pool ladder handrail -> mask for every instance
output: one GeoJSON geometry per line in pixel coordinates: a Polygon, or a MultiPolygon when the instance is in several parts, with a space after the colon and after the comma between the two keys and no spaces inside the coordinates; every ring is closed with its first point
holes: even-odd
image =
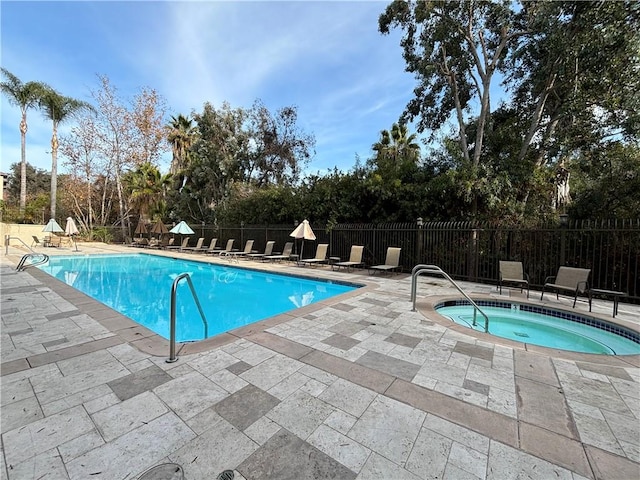
{"type": "Polygon", "coordinates": [[[418,264],[412,268],[411,299],[413,306],[412,311],[416,311],[417,283],[417,279],[420,274],[425,273],[437,274],[441,275],[451,283],[466,299],[474,307],[473,320],[473,327],[477,324],[476,318],[478,312],[485,318],[485,332],[488,332],[489,326],[489,318],[480,308],[463,290],[450,276],[439,267],[435,265],[423,264],[418,264]]]}
{"type": "Polygon", "coordinates": [[[170,330],[170,349],[169,358],[165,361],[168,363],[175,363],[178,359],[175,352],[176,346],[176,298],[177,286],[182,279],[186,279],[198,309],[204,325],[205,338],[208,338],[208,324],[203,310],[190,277],[190,273],[182,273],[173,280],[171,293],[170,330]]]}
{"type": "Polygon", "coordinates": [[[16,267],[16,271],[24,271],[26,268],[43,264],[47,263],[49,260],[49,256],[43,253],[29,253],[24,255],[23,256],[16,267]],[[26,263],[27,260],[34,257],[44,257],[40,260],[32,263],[26,263]]]}

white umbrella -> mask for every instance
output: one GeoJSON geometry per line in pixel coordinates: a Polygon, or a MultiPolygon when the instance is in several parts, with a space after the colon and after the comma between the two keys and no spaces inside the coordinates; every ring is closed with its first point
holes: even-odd
{"type": "Polygon", "coordinates": [[[289,236],[298,239],[302,239],[301,250],[299,259],[302,259],[302,255],[304,246],[304,240],[316,240],[316,237],[307,219],[299,224],[289,236]]]}
{"type": "MultiPolygon", "coordinates": [[[[72,238],[74,234],[75,235],[79,233],[79,231],[72,217],[68,217],[66,223],[65,230],[64,230],[66,235],[72,238]]],[[[74,238],[75,250],[78,251],[77,247],[77,243],[74,238]]]]}
{"type": "Polygon", "coordinates": [[[169,231],[170,233],[179,234],[183,234],[190,235],[195,233],[189,226],[185,221],[181,221],[169,231]]]}
{"type": "Polygon", "coordinates": [[[45,226],[42,231],[44,232],[59,233],[64,232],[64,231],[60,226],[55,220],[56,219],[50,219],[48,223],[45,226]]]}
{"type": "Polygon", "coordinates": [[[185,221],[181,221],[170,230],[168,231],[171,233],[183,235],[191,235],[195,233],[189,226],[185,221]]]}

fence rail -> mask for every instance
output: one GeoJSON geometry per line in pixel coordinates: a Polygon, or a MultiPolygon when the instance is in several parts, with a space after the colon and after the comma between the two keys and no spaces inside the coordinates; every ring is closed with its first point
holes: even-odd
{"type": "MultiPolygon", "coordinates": [[[[433,222],[419,226],[415,223],[371,224],[337,224],[330,229],[317,225],[313,226],[317,239],[315,243],[329,243],[329,255],[347,259],[352,245],[364,245],[363,261],[368,265],[384,263],[387,246],[402,247],[400,260],[403,271],[410,271],[414,265],[425,263],[438,265],[454,279],[493,284],[498,280],[498,260],[522,261],[530,280],[531,286],[541,288],[547,276],[555,275],[560,266],[571,266],[591,269],[590,285],[597,288],[625,291],[632,303],[640,303],[640,220],[575,221],[566,227],[551,226],[547,228],[504,228],[476,222],[433,222]]],[[[215,236],[220,244],[230,238],[236,239],[236,248],[242,249],[247,239],[253,239],[255,250],[262,251],[269,240],[276,241],[276,250],[281,250],[285,242],[293,240],[289,235],[296,225],[259,225],[211,226],[194,226],[195,237],[205,237],[207,243],[215,236]]],[[[304,250],[304,257],[313,257],[316,247],[307,245],[304,250]]],[[[299,253],[301,245],[299,240],[295,247],[299,253]]],[[[115,239],[118,231],[114,230],[115,239]]]]}

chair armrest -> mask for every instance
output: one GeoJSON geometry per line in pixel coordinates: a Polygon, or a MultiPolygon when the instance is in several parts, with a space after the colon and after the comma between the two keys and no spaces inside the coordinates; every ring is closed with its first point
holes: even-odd
{"type": "Polygon", "coordinates": [[[556,276],[549,276],[547,277],[546,277],[544,282],[545,284],[549,283],[553,283],[549,281],[556,278],[556,276]]]}
{"type": "Polygon", "coordinates": [[[589,291],[588,284],[588,282],[586,281],[581,281],[577,283],[577,291],[584,292],[585,292],[589,291]],[[585,287],[582,289],[580,289],[581,284],[582,285],[585,287]]]}

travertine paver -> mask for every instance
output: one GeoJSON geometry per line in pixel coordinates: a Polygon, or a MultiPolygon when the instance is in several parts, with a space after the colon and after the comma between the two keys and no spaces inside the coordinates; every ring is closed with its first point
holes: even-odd
{"type": "MultiPolygon", "coordinates": [[[[456,479],[517,478],[640,478],[640,395],[638,362],[576,355],[562,358],[478,338],[459,328],[447,328],[434,318],[410,310],[408,277],[367,277],[377,288],[271,322],[262,329],[240,329],[221,344],[199,353],[182,355],[178,363],[168,364],[126,342],[137,337],[129,329],[116,336],[109,328],[122,328],[127,322],[103,306],[66,287],[69,302],[47,286],[44,276],[9,271],[6,257],[0,263],[2,287],[2,396],[2,472],[9,480],[29,478],[135,478],[155,463],[176,462],[184,467],[187,479],[214,478],[224,469],[236,470],[236,478],[456,479]]],[[[420,295],[452,295],[449,287],[430,278],[420,295]]],[[[489,285],[464,284],[468,292],[509,299],[508,288],[501,297],[489,285]]],[[[314,275],[345,279],[362,278],[360,273],[333,272],[314,268],[314,275]]],[[[259,267],[296,273],[300,270],[285,262],[259,267]]],[[[633,319],[640,309],[622,304],[620,318],[633,319]]],[[[610,306],[593,305],[610,316],[610,306]]],[[[544,303],[564,303],[551,298],[544,303]]]]}

